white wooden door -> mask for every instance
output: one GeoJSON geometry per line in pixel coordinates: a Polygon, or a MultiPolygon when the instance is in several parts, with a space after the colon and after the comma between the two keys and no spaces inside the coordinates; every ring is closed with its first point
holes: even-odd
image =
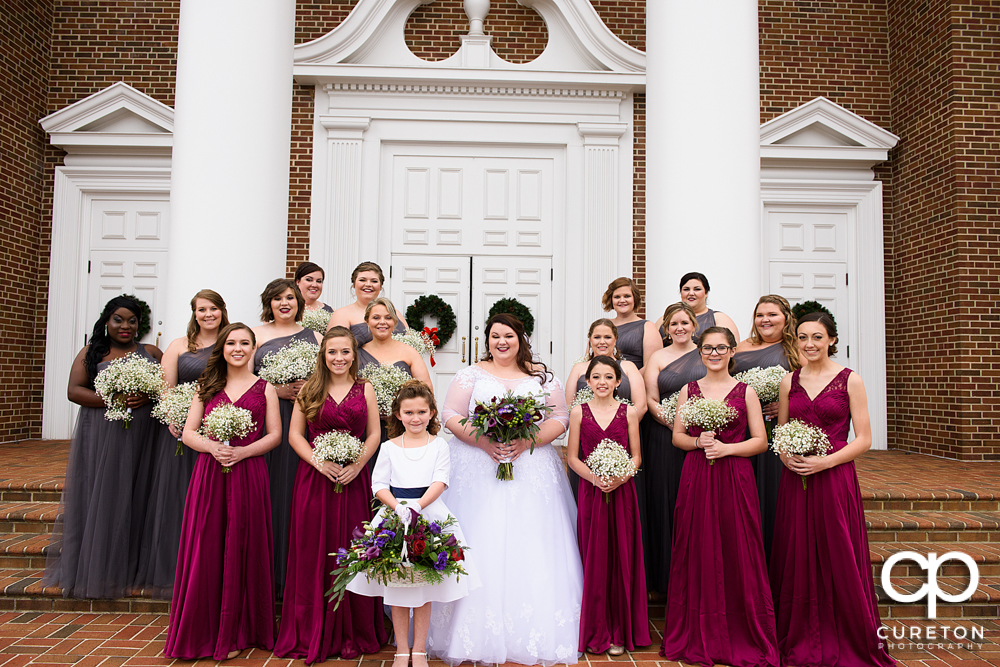
{"type": "Polygon", "coordinates": [[[167,229],[170,203],[163,201],[112,199],[96,199],[91,202],[90,251],[88,255],[86,313],[83,325],[87,334],[108,300],[123,293],[133,294],[147,303],[151,310],[151,332],[143,341],[149,343],[155,342],[163,306],[162,299],[165,280],[167,229]]]}
{"type": "Polygon", "coordinates": [[[475,256],[473,260],[472,305],[472,335],[474,348],[478,347],[480,358],[486,350],[485,325],[490,308],[499,300],[505,298],[515,298],[529,308],[534,318],[534,329],[530,339],[533,352],[551,368],[552,364],[552,270],[551,257],[475,256]]]}
{"type": "Polygon", "coordinates": [[[837,323],[839,341],[837,361],[851,367],[851,344],[862,344],[856,337],[854,330],[857,318],[850,296],[849,283],[850,263],[848,237],[850,211],[831,207],[765,208],[767,239],[768,292],[784,296],[792,305],[811,300],[819,302],[832,312],[837,323]]]}

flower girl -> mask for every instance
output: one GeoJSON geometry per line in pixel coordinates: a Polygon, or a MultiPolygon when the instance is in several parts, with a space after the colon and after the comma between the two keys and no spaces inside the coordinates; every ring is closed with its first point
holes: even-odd
{"type": "MultiPolygon", "coordinates": [[[[446,440],[436,436],[440,429],[436,404],[431,389],[422,382],[412,379],[402,386],[394,401],[388,427],[390,439],[382,444],[372,476],[372,490],[376,498],[384,504],[371,524],[378,527],[387,513],[395,512],[403,523],[413,529],[420,514],[429,522],[431,532],[451,514],[439,497],[447,487],[450,474],[450,451],[446,440]]],[[[388,586],[364,576],[357,576],[347,586],[347,590],[362,595],[383,597],[384,603],[390,605],[397,649],[392,667],[406,667],[410,654],[408,647],[410,609],[413,609],[413,667],[427,667],[426,644],[431,612],[431,602],[448,602],[460,599],[479,586],[479,579],[467,555],[459,548],[451,552],[451,560],[463,559],[467,576],[446,578],[438,583],[420,586],[388,586]]],[[[425,544],[418,533],[406,541],[412,553],[418,557],[425,544]]],[[[450,528],[459,545],[466,542],[456,522],[450,528]]]]}
{"type": "Polygon", "coordinates": [[[644,565],[635,486],[632,477],[641,463],[638,414],[634,407],[615,399],[615,392],[622,380],[622,368],[616,360],[608,356],[595,356],[584,375],[595,398],[572,409],[570,417],[567,457],[569,465],[579,476],[578,541],[584,569],[584,583],[579,642],[579,651],[620,655],[626,650],[650,644],[644,565]]]}

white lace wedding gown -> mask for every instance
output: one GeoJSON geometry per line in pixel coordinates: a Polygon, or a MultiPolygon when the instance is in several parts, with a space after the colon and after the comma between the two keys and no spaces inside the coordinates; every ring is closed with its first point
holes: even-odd
{"type": "MultiPolygon", "coordinates": [[[[558,663],[576,664],[583,575],[576,535],[576,509],[563,465],[553,445],[538,446],[530,456],[526,451],[513,464],[513,481],[496,480],[497,465],[484,451],[451,438],[452,483],[442,497],[462,526],[483,585],[458,601],[433,604],[428,643],[429,653],[453,665],[466,661],[552,665],[558,663]]],[[[466,417],[478,402],[501,396],[509,390],[519,395],[548,394],[544,401],[553,409],[547,418],[568,425],[568,415],[562,385],[555,379],[544,384],[534,377],[511,380],[498,378],[474,365],[457,373],[450,386],[442,413],[443,423],[455,415],[466,417]]]]}

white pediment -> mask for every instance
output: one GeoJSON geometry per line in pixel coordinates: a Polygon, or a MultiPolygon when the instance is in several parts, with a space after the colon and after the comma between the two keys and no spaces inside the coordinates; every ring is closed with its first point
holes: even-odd
{"type": "Polygon", "coordinates": [[[173,133],[173,109],[163,104],[123,82],[118,82],[102,90],[41,119],[40,124],[50,134],[71,132],[136,133],[173,133]]]}
{"type": "MultiPolygon", "coordinates": [[[[645,73],[645,54],[626,44],[611,32],[587,0],[518,0],[519,4],[537,11],[545,21],[548,31],[548,42],[542,54],[531,63],[517,64],[505,61],[489,48],[486,59],[470,58],[461,51],[475,47],[465,42],[459,52],[447,59],[437,62],[423,61],[406,47],[404,30],[408,18],[418,6],[435,0],[359,0],[348,17],[329,33],[315,40],[295,46],[295,62],[297,74],[310,65],[363,65],[387,67],[416,67],[442,70],[460,68],[578,72],[602,72],[645,73]],[[475,61],[472,67],[463,64],[475,61]]],[[[486,36],[489,36],[489,16],[486,20],[486,36]]]]}
{"type": "Polygon", "coordinates": [[[778,145],[824,147],[860,147],[887,150],[895,146],[899,140],[897,136],[824,97],[819,97],[763,124],[760,129],[761,147],[778,145]]]}

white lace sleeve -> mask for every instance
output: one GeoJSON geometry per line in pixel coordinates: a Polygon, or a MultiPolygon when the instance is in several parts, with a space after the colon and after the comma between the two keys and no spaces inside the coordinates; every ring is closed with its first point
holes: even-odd
{"type": "Polygon", "coordinates": [[[446,425],[451,418],[456,416],[464,418],[469,415],[469,407],[475,384],[475,366],[470,366],[456,373],[449,387],[441,412],[441,419],[442,425],[446,425]]]}
{"type": "Polygon", "coordinates": [[[564,429],[568,429],[569,419],[569,413],[566,401],[565,392],[561,383],[558,378],[554,378],[543,385],[543,389],[548,395],[546,398],[546,405],[553,409],[545,419],[558,421],[562,425],[564,429]]]}

